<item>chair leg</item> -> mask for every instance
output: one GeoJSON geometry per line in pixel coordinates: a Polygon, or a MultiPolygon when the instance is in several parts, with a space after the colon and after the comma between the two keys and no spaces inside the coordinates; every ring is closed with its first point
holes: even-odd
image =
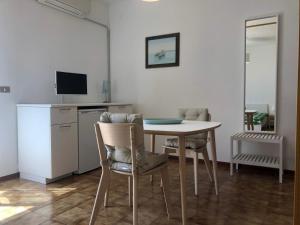
{"type": "Polygon", "coordinates": [[[215,189],[216,195],[218,195],[219,191],[218,185],[217,168],[217,158],[216,147],[215,136],[215,132],[214,130],[210,130],[211,144],[212,161],[213,167],[213,173],[215,189]]]}
{"type": "Polygon", "coordinates": [[[163,188],[164,196],[166,207],[168,218],[169,220],[170,218],[170,211],[171,213],[170,206],[171,206],[170,199],[170,195],[169,190],[170,192],[169,186],[169,182],[168,167],[166,167],[161,170],[161,177],[163,188]]]}
{"type": "Polygon", "coordinates": [[[132,205],[133,194],[133,190],[131,189],[133,189],[132,185],[133,187],[132,177],[130,176],[128,176],[128,188],[129,194],[128,192],[129,198],[129,207],[133,206],[132,205]]]}
{"type": "MultiPolygon", "coordinates": [[[[163,154],[168,154],[167,150],[164,146],[162,149],[163,154]]],[[[161,177],[160,182],[160,188],[163,188],[163,182],[161,177]]]]}
{"type": "Polygon", "coordinates": [[[133,177],[133,225],[138,225],[138,178],[137,174],[134,174],[133,177]]]}
{"type": "Polygon", "coordinates": [[[198,166],[199,162],[198,157],[198,153],[196,152],[194,152],[194,164],[193,162],[194,166],[194,181],[195,195],[198,196],[198,166]]]}
{"type": "MultiPolygon", "coordinates": [[[[172,153],[176,153],[177,151],[178,150],[174,149],[164,147],[163,149],[163,153],[168,155],[172,153]]],[[[162,188],[163,187],[162,178],[160,182],[160,187],[162,188]]]]}
{"type": "Polygon", "coordinates": [[[110,172],[108,168],[104,168],[103,166],[102,171],[102,173],[99,184],[93,208],[92,213],[90,220],[89,225],[94,225],[95,222],[97,217],[98,212],[100,208],[101,204],[103,204],[104,196],[106,191],[108,187],[108,183],[107,181],[109,180],[110,172]]]}
{"type": "Polygon", "coordinates": [[[107,207],[108,205],[109,194],[110,184],[110,174],[107,179],[107,188],[105,193],[104,202],[104,207],[107,207]]]}
{"type": "MultiPolygon", "coordinates": [[[[151,148],[152,149],[150,149],[152,153],[155,153],[155,135],[153,134],[150,135],[151,148]]],[[[150,175],[150,183],[153,184],[153,175],[150,175]]]]}
{"type": "Polygon", "coordinates": [[[204,150],[202,153],[206,168],[207,172],[208,172],[209,178],[212,183],[213,180],[212,169],[210,163],[208,154],[207,150],[204,150]]]}

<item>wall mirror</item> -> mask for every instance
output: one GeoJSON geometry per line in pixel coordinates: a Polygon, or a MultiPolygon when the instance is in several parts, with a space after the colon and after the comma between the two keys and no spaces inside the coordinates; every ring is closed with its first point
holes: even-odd
{"type": "Polygon", "coordinates": [[[279,16],[271,16],[268,17],[246,20],[245,25],[245,85],[244,108],[244,130],[247,132],[251,132],[276,133],[277,109],[276,111],[277,83],[277,67],[278,45],[278,28],[279,16]]]}

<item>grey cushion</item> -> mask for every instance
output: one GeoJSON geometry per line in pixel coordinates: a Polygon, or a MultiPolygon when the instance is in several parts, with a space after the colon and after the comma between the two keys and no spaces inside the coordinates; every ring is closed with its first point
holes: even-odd
{"type": "MultiPolygon", "coordinates": [[[[196,137],[197,138],[189,136],[185,138],[185,148],[190,149],[194,149],[192,150],[199,149],[206,147],[207,141],[207,139],[200,138],[196,137]]],[[[174,148],[178,148],[179,144],[178,138],[167,138],[165,142],[165,146],[174,148]]]]}
{"type": "Polygon", "coordinates": [[[104,112],[102,115],[101,113],[100,122],[107,123],[133,123],[138,124],[142,126],[143,126],[143,119],[142,115],[138,114],[132,114],[118,113],[114,113],[104,112]]]}
{"type": "MultiPolygon", "coordinates": [[[[111,163],[111,168],[117,170],[125,172],[131,172],[132,164],[131,166],[132,161],[131,156],[131,150],[124,147],[124,148],[106,145],[107,153],[107,157],[111,163]]],[[[139,146],[137,146],[137,150],[136,154],[137,164],[139,172],[144,172],[153,168],[163,163],[167,162],[167,155],[162,153],[162,155],[150,153],[145,151],[144,144],[144,139],[142,134],[140,142],[138,143],[143,143],[139,146]]],[[[138,114],[115,114],[106,112],[101,115],[100,122],[107,123],[133,123],[139,126],[143,126],[143,120],[142,115],[138,114]]]]}
{"type": "MultiPolygon", "coordinates": [[[[134,123],[143,126],[143,119],[141,115],[137,114],[128,114],[112,113],[106,112],[102,114],[100,118],[100,122],[107,123],[134,123]]],[[[130,163],[132,162],[130,149],[118,147],[110,146],[106,145],[107,152],[109,160],[126,163],[130,163]]],[[[144,156],[145,149],[144,148],[144,144],[143,144],[137,148],[137,161],[142,160],[143,160],[144,156]]],[[[143,139],[142,141],[139,143],[143,143],[143,139]]]]}
{"type": "MultiPolygon", "coordinates": [[[[146,152],[145,155],[145,163],[139,167],[139,173],[143,173],[156,167],[162,164],[167,162],[168,158],[169,157],[165,154],[156,154],[148,152],[146,152]]],[[[111,169],[120,171],[124,172],[128,172],[130,173],[132,169],[132,164],[130,163],[126,163],[113,161],[111,165],[111,169]]]]}
{"type": "Polygon", "coordinates": [[[208,109],[206,108],[182,108],[178,110],[179,114],[179,117],[186,120],[195,120],[204,121],[208,121],[209,119],[208,109]]]}

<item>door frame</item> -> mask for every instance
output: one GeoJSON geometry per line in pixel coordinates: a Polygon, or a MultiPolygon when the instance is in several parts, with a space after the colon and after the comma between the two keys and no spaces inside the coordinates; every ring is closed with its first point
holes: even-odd
{"type": "MultiPolygon", "coordinates": [[[[296,159],[295,176],[294,203],[294,225],[299,225],[300,223],[300,40],[299,38],[298,57],[298,79],[297,98],[297,122],[296,141],[296,159]]],[[[299,30],[300,28],[300,17],[299,19],[299,30]]],[[[299,13],[300,11],[300,3],[299,5],[299,13]]]]}

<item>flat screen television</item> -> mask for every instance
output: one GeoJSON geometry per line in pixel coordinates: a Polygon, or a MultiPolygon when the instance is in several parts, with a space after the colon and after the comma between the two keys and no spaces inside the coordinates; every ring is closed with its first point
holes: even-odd
{"type": "Polygon", "coordinates": [[[86,95],[87,93],[87,75],[85,74],[73,73],[56,71],[56,93],[59,95],[69,94],[80,95],[86,95]]]}

